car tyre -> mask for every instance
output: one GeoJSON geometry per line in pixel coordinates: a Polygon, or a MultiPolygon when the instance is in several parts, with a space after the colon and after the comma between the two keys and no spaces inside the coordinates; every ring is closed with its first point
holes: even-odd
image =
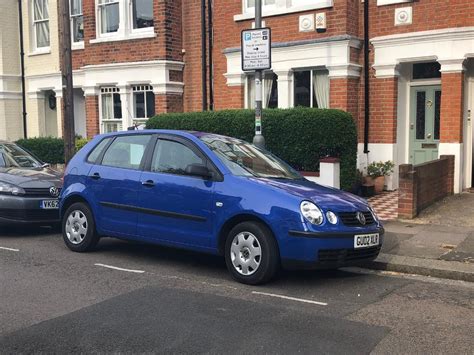
{"type": "Polygon", "coordinates": [[[253,222],[242,222],[234,227],[228,234],[225,245],[225,259],[227,267],[233,278],[239,282],[246,284],[253,285],[263,284],[270,281],[278,272],[280,265],[280,257],[277,243],[271,231],[264,224],[253,222]]]}
{"type": "Polygon", "coordinates": [[[94,249],[100,239],[95,227],[95,222],[91,210],[87,204],[80,202],[72,205],[67,209],[62,221],[62,230],[64,242],[69,249],[75,252],[86,252],[94,249]]]}

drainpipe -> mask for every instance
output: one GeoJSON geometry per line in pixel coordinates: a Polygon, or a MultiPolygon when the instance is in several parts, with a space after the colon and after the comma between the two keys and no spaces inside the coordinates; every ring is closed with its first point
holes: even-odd
{"type": "Polygon", "coordinates": [[[202,68],[202,110],[206,112],[208,108],[207,103],[207,52],[206,45],[207,47],[206,40],[206,0],[201,0],[201,36],[202,68]]]}
{"type": "Polygon", "coordinates": [[[22,7],[22,0],[18,0],[19,22],[20,49],[21,76],[22,90],[22,105],[23,127],[23,132],[24,138],[27,138],[27,121],[26,100],[26,96],[25,75],[24,52],[24,35],[23,30],[22,7]]]}
{"type": "Polygon", "coordinates": [[[214,110],[214,98],[213,75],[213,5],[212,0],[208,0],[208,45],[209,67],[209,108],[211,111],[214,110]]]}
{"type": "Polygon", "coordinates": [[[365,88],[365,114],[364,137],[364,153],[367,154],[369,153],[368,147],[369,141],[369,135],[370,113],[370,86],[369,71],[370,69],[369,56],[369,2],[370,1],[366,0],[364,2],[364,54],[365,88]]]}

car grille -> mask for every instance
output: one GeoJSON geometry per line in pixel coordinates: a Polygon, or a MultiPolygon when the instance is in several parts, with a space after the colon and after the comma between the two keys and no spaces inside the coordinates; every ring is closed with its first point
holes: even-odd
{"type": "MultiPolygon", "coordinates": [[[[49,190],[51,188],[25,188],[25,196],[28,197],[47,197],[51,198],[52,197],[49,190]]],[[[61,189],[58,190],[61,191],[61,189]]]]}
{"type": "MultiPolygon", "coordinates": [[[[360,222],[357,218],[357,212],[343,212],[338,214],[343,224],[347,226],[356,227],[364,226],[360,222]]],[[[362,212],[366,220],[365,226],[370,225],[372,225],[375,223],[375,219],[370,211],[366,212],[362,212]]]]}
{"type": "Polygon", "coordinates": [[[13,220],[24,221],[29,221],[33,222],[38,221],[46,221],[59,220],[59,210],[52,210],[30,209],[18,210],[4,209],[0,209],[0,218],[4,218],[13,220]]]}
{"type": "Polygon", "coordinates": [[[354,262],[368,260],[372,260],[376,258],[381,250],[381,245],[376,247],[367,248],[361,249],[342,249],[320,250],[318,254],[319,258],[319,262],[322,264],[343,264],[349,262],[354,262]]]}

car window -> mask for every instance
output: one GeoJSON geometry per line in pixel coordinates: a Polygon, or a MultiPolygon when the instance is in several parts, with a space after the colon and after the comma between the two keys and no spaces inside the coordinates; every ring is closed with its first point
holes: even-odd
{"type": "Polygon", "coordinates": [[[0,165],[4,167],[34,168],[38,168],[42,166],[42,163],[36,159],[29,153],[18,146],[14,144],[0,144],[0,154],[2,157],[0,160],[0,165]]]}
{"type": "Polygon", "coordinates": [[[102,160],[102,165],[138,170],[140,166],[146,147],[152,135],[132,135],[130,136],[122,136],[116,138],[106,151],[102,160]]]}
{"type": "Polygon", "coordinates": [[[205,164],[204,160],[191,149],[184,144],[174,141],[159,139],[155,147],[151,167],[151,172],[157,172],[174,174],[185,175],[186,166],[193,164],[205,164]]]}
{"type": "Polygon", "coordinates": [[[90,163],[95,163],[99,157],[103,150],[105,148],[112,138],[107,138],[105,139],[104,139],[92,150],[88,157],[87,161],[90,163]]]}

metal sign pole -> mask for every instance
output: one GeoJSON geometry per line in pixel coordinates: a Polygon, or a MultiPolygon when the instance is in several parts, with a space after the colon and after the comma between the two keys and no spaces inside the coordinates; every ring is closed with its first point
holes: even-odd
{"type": "MultiPolygon", "coordinates": [[[[260,148],[265,148],[265,140],[263,136],[262,129],[262,70],[255,70],[255,96],[256,100],[255,105],[255,135],[253,139],[253,143],[260,148]]],[[[262,28],[262,0],[255,0],[255,29],[259,29],[262,28]]]]}

